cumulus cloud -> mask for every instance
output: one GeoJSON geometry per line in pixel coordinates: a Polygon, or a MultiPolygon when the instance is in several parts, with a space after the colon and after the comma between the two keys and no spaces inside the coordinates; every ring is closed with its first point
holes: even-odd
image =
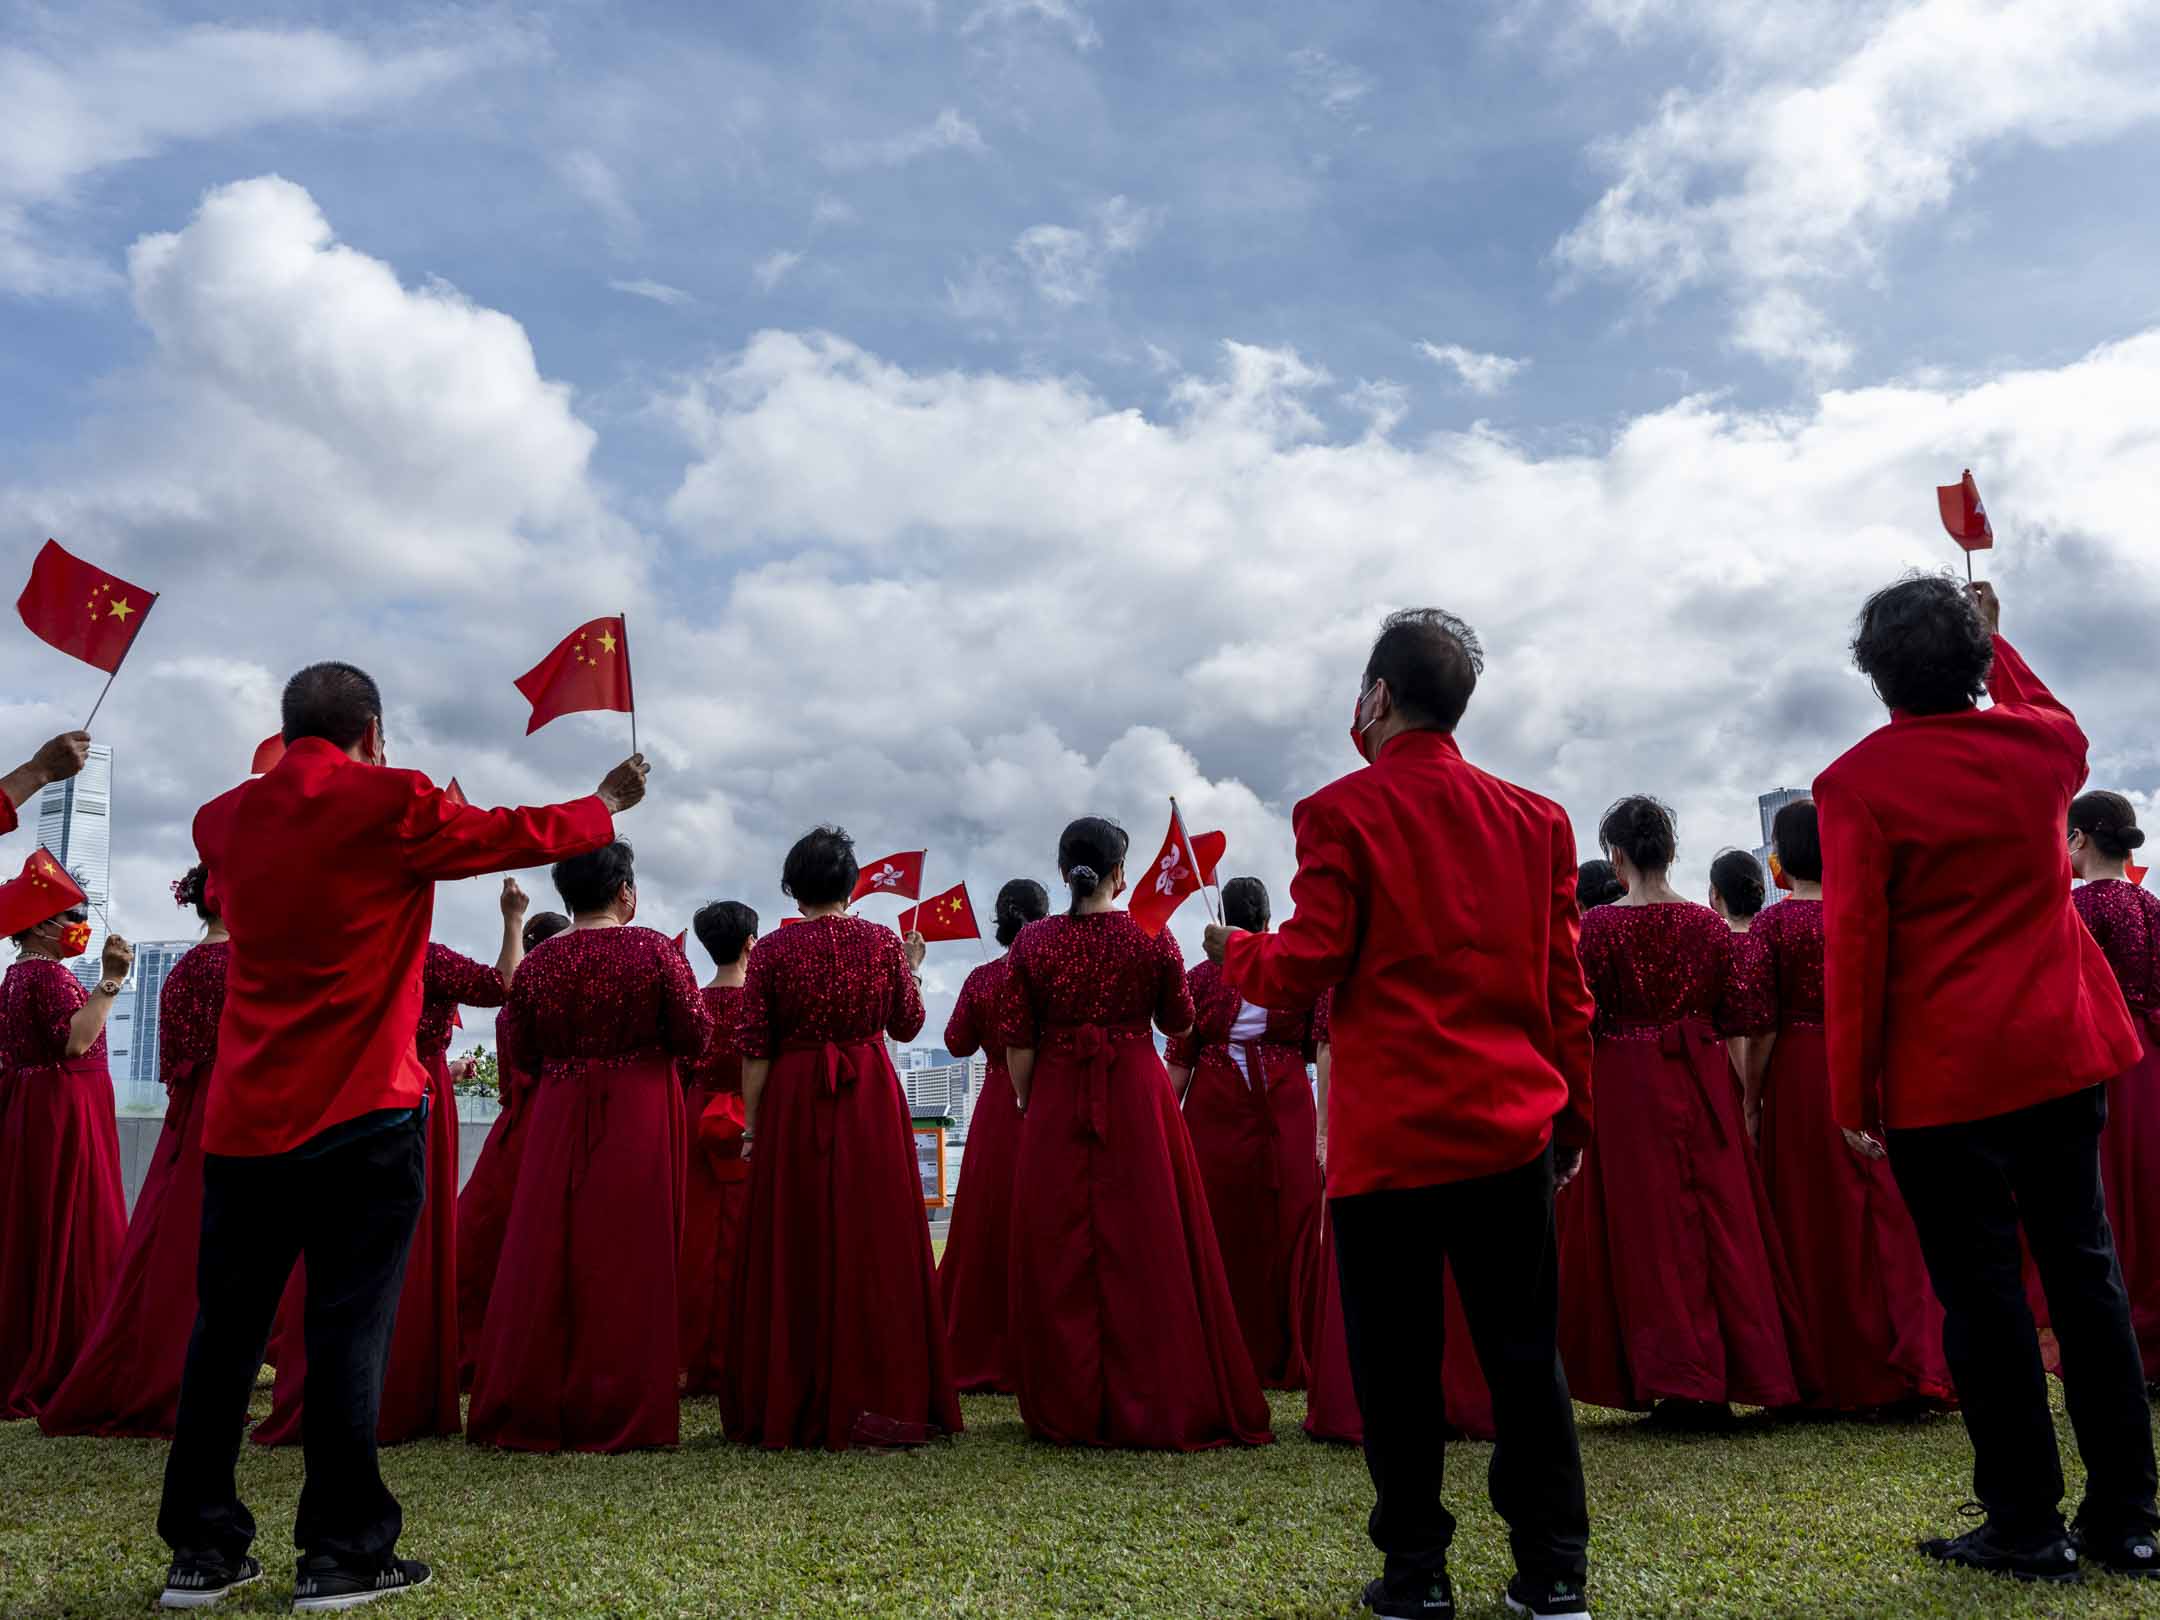
{"type": "Polygon", "coordinates": [[[1459,344],[1438,345],[1422,340],[1416,347],[1426,358],[1454,372],[1462,384],[1472,392],[1481,396],[1497,395],[1530,364],[1530,360],[1476,351],[1459,344]]]}
{"type": "Polygon", "coordinates": [[[1028,274],[1039,296],[1047,303],[1066,308],[1099,300],[1112,263],[1136,253],[1154,231],[1159,215],[1153,210],[1139,207],[1116,195],[1096,207],[1088,224],[1078,227],[1044,223],[1027,228],[1013,243],[1013,252],[1028,274]]]}
{"type": "Polygon", "coordinates": [[[1769,359],[1793,362],[1818,375],[1842,370],[1852,354],[1803,290],[1874,275],[1899,231],[1947,211],[1978,165],[2005,148],[2073,146],[2110,138],[2160,119],[2160,11],[2141,0],[2104,0],[2068,8],[2049,0],[1911,0],[1895,4],[1802,0],[1738,9],[1701,0],[1601,0],[1595,15],[1628,36],[1657,25],[1699,36],[1702,48],[1671,59],[1704,61],[1707,85],[1668,88],[1645,123],[1592,149],[1613,180],[1557,247],[1557,260],[1572,271],[1626,280],[1657,301],[1698,283],[1727,287],[1735,305],[1734,343],[1769,359]]]}
{"type": "Polygon", "coordinates": [[[883,137],[846,139],[829,144],[824,150],[823,161],[834,169],[898,168],[927,156],[948,152],[984,153],[989,149],[976,125],[948,105],[929,124],[883,137]]]}

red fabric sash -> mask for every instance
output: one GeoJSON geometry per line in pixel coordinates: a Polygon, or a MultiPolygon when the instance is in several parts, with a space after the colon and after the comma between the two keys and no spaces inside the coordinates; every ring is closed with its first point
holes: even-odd
{"type": "Polygon", "coordinates": [[[1078,1059],[1074,1122],[1076,1136],[1107,1144],[1109,1137],[1109,1078],[1113,1042],[1149,1038],[1146,1025],[1112,1026],[1077,1024],[1052,1027],[1044,1032],[1052,1046],[1078,1059]]]}

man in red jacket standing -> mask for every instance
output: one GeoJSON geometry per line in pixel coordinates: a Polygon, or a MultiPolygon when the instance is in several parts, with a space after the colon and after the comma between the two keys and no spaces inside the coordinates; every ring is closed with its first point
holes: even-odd
{"type": "Polygon", "coordinates": [[[1834,1108],[1846,1129],[1882,1134],[1945,1313],[1944,1345],[1975,1453],[1974,1490],[1987,1519],[1965,1535],[1921,1543],[1921,1551],[1944,1562],[2032,1579],[2074,1579],[2083,1561],[2131,1574],[2157,1575],[2154,1450],[2139,1353],[2102,1196],[2097,1144],[2105,1116],[2104,1082],[2136,1061],[2141,1044],[2109,965],[2072,907],[2067,810],[2086,778],[2087,739],[1998,631],[1999,607],[1991,587],[1916,576],[1880,591],[1865,607],[1852,651],[1892,718],[1831,765],[1815,783],[1825,870],[1826,1020],[1834,1108]],[[2042,1278],[2063,1358],[2066,1402],[2088,1475],[2076,1530],[2067,1533],[2059,1509],[2064,1490],[2037,1335],[2021,1276],[2020,1227],[2042,1278]]]}
{"type": "Polygon", "coordinates": [[[1589,1520],[1572,1408],[1558,1353],[1554,1188],[1576,1169],[1590,1129],[1591,1002],[1578,958],[1577,860],[1570,822],[1558,806],[1466,763],[1452,735],[1482,671],[1482,652],[1468,625],[1430,608],[1392,615],[1371,650],[1353,717],[1352,742],[1369,763],[1296,807],[1295,915],[1273,936],[1209,928],[1206,947],[1244,999],[1263,1007],[1302,1007],[1334,987],[1327,1179],[1347,1341],[1377,1499],[1369,1529],[1386,1562],[1364,1601],[1379,1616],[1446,1620],[1455,1612],[1446,1563],[1455,1523],[1440,1501],[1445,1423],[1440,1373],[1444,1318],[1439,1257],[1453,1274],[1495,1408],[1491,1498],[1508,1523],[1517,1571],[1506,1592],[1511,1611],[1532,1616],[1583,1616],[1589,1520]]]}
{"type": "Polygon", "coordinates": [[[589,798],[545,809],[481,810],[445,794],[419,773],[385,767],[381,699],[376,683],[353,665],[321,662],[295,674],[282,695],[284,755],[271,771],[203,807],[193,831],[232,944],[216,1064],[208,1096],[198,1301],[157,1527],[175,1555],[161,1602],[168,1608],[203,1607],[263,1573],[249,1551],[256,1525],[237,1493],[234,1464],[277,1301],[298,1258],[307,1258],[305,1478],[293,1534],[300,1553],[295,1610],[340,1610],[426,1581],[426,1565],[394,1557],[402,1513],[379,1473],[375,1443],[382,1383],[402,1277],[424,1190],[426,1076],[415,1046],[435,882],[566,859],[611,841],[614,815],[643,798],[644,760],[624,761],[589,798]]]}

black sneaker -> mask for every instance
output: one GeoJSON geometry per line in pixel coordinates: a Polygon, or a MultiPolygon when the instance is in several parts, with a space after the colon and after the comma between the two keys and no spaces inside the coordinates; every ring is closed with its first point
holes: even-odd
{"type": "Polygon", "coordinates": [[[163,1610],[182,1610],[211,1607],[234,1591],[261,1579],[264,1573],[262,1564],[253,1557],[244,1555],[232,1562],[212,1557],[191,1556],[174,1558],[158,1603],[163,1610]]]}
{"type": "Polygon", "coordinates": [[[1558,1577],[1531,1579],[1518,1573],[1511,1580],[1505,1594],[1506,1605],[1512,1613],[1531,1617],[1535,1620],[1550,1620],[1554,1617],[1586,1616],[1590,1613],[1583,1583],[1572,1578],[1558,1577]]]}
{"type": "Polygon", "coordinates": [[[1991,1519],[1956,1537],[1920,1541],[1917,1549],[1929,1558],[1945,1564],[2028,1581],[2059,1583],[2075,1582],[2081,1573],[2078,1547],[2066,1532],[2058,1531],[2033,1538],[2014,1540],[2002,1534],[1991,1519]]]}
{"type": "Polygon", "coordinates": [[[426,1584],[432,1579],[429,1566],[419,1561],[392,1559],[379,1569],[362,1571],[341,1567],[329,1558],[320,1556],[300,1561],[293,1605],[294,1613],[339,1611],[364,1605],[426,1584]]]}
{"type": "Polygon", "coordinates": [[[1449,1579],[1445,1571],[1390,1586],[1389,1581],[1377,1579],[1368,1583],[1363,1594],[1363,1607],[1382,1620],[1454,1620],[1456,1611],[1449,1579]]]}
{"type": "Polygon", "coordinates": [[[2069,1532],[2085,1564],[2098,1566],[2113,1574],[2132,1577],[2160,1577],[2160,1548],[2153,1533],[2143,1530],[2112,1535],[2097,1535],[2083,1528],[2077,1528],[2069,1532]]]}

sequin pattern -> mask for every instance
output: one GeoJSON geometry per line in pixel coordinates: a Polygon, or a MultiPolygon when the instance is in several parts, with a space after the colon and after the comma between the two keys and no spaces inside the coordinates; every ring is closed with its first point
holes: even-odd
{"type": "Polygon", "coordinates": [[[1789,899],[1765,909],[1755,920],[1748,937],[1762,948],[1772,999],[1781,1023],[1796,1022],[1819,1024],[1824,1020],[1824,939],[1821,902],[1813,900],[1789,899]]]}
{"type": "Polygon", "coordinates": [[[175,1082],[207,1071],[204,1067],[214,1060],[224,999],[229,946],[223,940],[198,944],[179,959],[170,970],[160,993],[158,1020],[160,1075],[169,1093],[175,1082]]]}
{"type": "Polygon", "coordinates": [[[1312,1039],[1316,1049],[1332,1043],[1332,1009],[1335,992],[1331,989],[1322,994],[1315,1004],[1312,1016],[1312,1039]]]}
{"type": "Polygon", "coordinates": [[[1005,1070],[1005,1047],[1001,1033],[1003,998],[1011,975],[1008,960],[1002,956],[971,971],[963,985],[945,1031],[944,1048],[956,1058],[965,1058],[985,1049],[988,1066],[1001,1073],[1005,1070]]]}
{"type": "Polygon", "coordinates": [[[743,990],[739,985],[704,986],[701,993],[711,1019],[711,1033],[704,1050],[694,1064],[684,1066],[685,1083],[704,1087],[708,1091],[742,1092],[742,1058],[738,1026],[743,990]]]}
{"type": "Polygon", "coordinates": [[[788,1044],[830,1042],[845,1044],[874,1039],[884,1033],[903,1043],[919,1034],[925,1019],[924,1007],[899,936],[893,929],[843,913],[815,919],[762,936],[752,949],[739,1017],[741,1051],[746,1060],[769,1058],[788,1044]]]}
{"type": "Polygon", "coordinates": [[[536,1073],[544,1063],[666,1052],[690,1060],[703,1053],[711,1021],[688,962],[665,935],[640,927],[565,930],[527,958],[515,976],[498,1028],[503,1047],[520,1067],[536,1073]]]}
{"type": "MultiPolygon", "coordinates": [[[[88,992],[60,962],[44,958],[23,958],[10,967],[0,986],[0,1050],[10,1068],[38,1067],[63,1062],[72,1016],[87,1002],[88,992]]],[[[88,1055],[103,1058],[107,1050],[105,1033],[101,1031],[88,1055]]]]}
{"type": "Polygon", "coordinates": [[[1707,906],[1682,903],[1639,906],[1612,905],[1593,909],[1582,920],[1581,959],[1597,1008],[1597,1030],[1605,1035],[1626,1027],[1662,1026],[1688,1019],[1705,1019],[1724,1036],[1760,1033],[1774,1027],[1777,1017],[1765,952],[1750,934],[1736,934],[1707,906]]]}
{"type": "Polygon", "coordinates": [[[1181,1035],[1191,1026],[1194,1011],[1179,947],[1167,932],[1151,937],[1125,912],[1104,912],[1078,916],[1056,916],[1028,924],[1009,952],[1010,971],[1001,1023],[1007,1048],[1034,1048],[1044,1028],[1086,1024],[1108,1027],[1137,1027],[1152,1021],[1168,1035],[1181,1035]]]}
{"type": "Polygon", "coordinates": [[[501,1007],[507,999],[498,969],[431,941],[426,950],[423,968],[423,1008],[417,1032],[416,1046],[423,1059],[448,1051],[458,1006],[501,1007]]]}
{"type": "MultiPolygon", "coordinates": [[[[1171,1041],[1165,1061],[1174,1066],[1191,1067],[1208,1046],[1228,1043],[1244,1001],[1213,961],[1203,961],[1190,971],[1186,980],[1195,1011],[1190,1034],[1171,1041]]],[[[1269,1010],[1261,1039],[1267,1043],[1310,1051],[1317,1042],[1312,1012],[1269,1010]]]]}
{"type": "Polygon", "coordinates": [[[2082,919],[2106,956],[2128,1001],[2139,1009],[2160,1009],[2160,897],[2128,882],[2110,879],[2086,884],[2073,891],[2073,901],[2082,919]]]}

